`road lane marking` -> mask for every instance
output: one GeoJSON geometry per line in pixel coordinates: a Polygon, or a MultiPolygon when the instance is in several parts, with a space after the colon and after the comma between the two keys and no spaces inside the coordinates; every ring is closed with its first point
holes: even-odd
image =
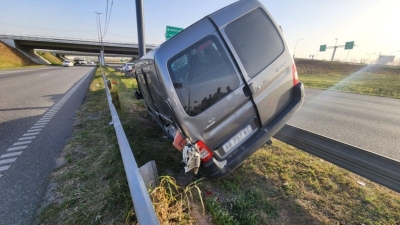
{"type": "Polygon", "coordinates": [[[40,126],[35,126],[31,127],[31,129],[42,128],[46,127],[43,125],[38,125],[40,126]]]}
{"type": "Polygon", "coordinates": [[[19,145],[23,145],[31,143],[33,141],[24,141],[20,142],[17,142],[12,145],[14,146],[19,145]]]}
{"type": "MultiPolygon", "coordinates": [[[[7,157],[20,156],[24,151],[13,152],[12,151],[22,150],[27,148],[28,146],[32,141],[52,118],[58,111],[67,101],[75,92],[93,71],[91,70],[76,84],[54,105],[36,122],[34,126],[29,129],[17,142],[13,144],[14,147],[8,148],[6,152],[11,152],[6,154],[1,155],[0,158],[5,158],[9,159],[0,160],[0,164],[12,163],[18,158],[9,158],[7,157]]],[[[8,168],[11,166],[9,165],[5,166],[0,166],[0,172],[8,170],[8,168]]],[[[0,178],[4,175],[0,174],[0,178]]],[[[46,75],[48,74],[43,74],[46,75]]]]}
{"type": "Polygon", "coordinates": [[[0,160],[0,166],[2,164],[11,163],[15,161],[16,161],[17,158],[12,158],[10,159],[0,160]]]}
{"type": "Polygon", "coordinates": [[[38,75],[41,76],[46,76],[50,74],[41,74],[43,75],[38,75]]]}
{"type": "Polygon", "coordinates": [[[37,136],[29,136],[27,137],[19,138],[18,141],[21,141],[33,139],[37,136]]]}
{"type": "Polygon", "coordinates": [[[31,130],[26,131],[28,132],[35,132],[43,130],[41,129],[33,129],[31,130]]]}
{"type": "Polygon", "coordinates": [[[12,151],[26,149],[27,148],[27,144],[26,146],[21,146],[9,148],[8,149],[7,151],[12,151]]]}
{"type": "Polygon", "coordinates": [[[3,171],[7,170],[10,166],[9,165],[7,166],[1,166],[0,168],[0,172],[3,171]]]}
{"type": "Polygon", "coordinates": [[[17,156],[21,154],[22,154],[22,150],[21,152],[16,152],[4,154],[0,156],[0,158],[4,158],[13,156],[17,156]]]}
{"type": "Polygon", "coordinates": [[[33,133],[29,133],[22,135],[25,136],[31,136],[39,134],[39,132],[35,132],[33,133]]]}

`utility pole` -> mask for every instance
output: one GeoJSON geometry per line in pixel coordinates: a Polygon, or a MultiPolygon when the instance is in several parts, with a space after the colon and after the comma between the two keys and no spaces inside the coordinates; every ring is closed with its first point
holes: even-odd
{"type": "Polygon", "coordinates": [[[297,46],[298,41],[300,41],[304,39],[302,38],[298,40],[297,39],[296,43],[293,55],[293,58],[295,58],[295,54],[297,46]]]}
{"type": "Polygon", "coordinates": [[[143,4],[142,0],[136,0],[136,12],[137,22],[138,40],[139,54],[139,58],[143,56],[146,52],[145,43],[144,29],[143,12],[143,4]]]}
{"type": "Polygon", "coordinates": [[[98,25],[100,29],[100,37],[102,49],[100,53],[101,63],[102,66],[105,66],[104,51],[103,40],[103,36],[101,26],[100,17],[99,15],[103,13],[95,12],[93,13],[97,14],[98,20],[98,25]]]}
{"type": "Polygon", "coordinates": [[[335,53],[338,46],[337,45],[338,38],[335,39],[336,41],[333,52],[331,59],[332,62],[334,59],[335,53]]]}

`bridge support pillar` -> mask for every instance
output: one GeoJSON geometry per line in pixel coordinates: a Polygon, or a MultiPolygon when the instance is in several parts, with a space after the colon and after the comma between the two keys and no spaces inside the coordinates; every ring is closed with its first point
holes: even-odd
{"type": "Polygon", "coordinates": [[[100,50],[100,57],[99,55],[100,59],[99,62],[100,62],[102,66],[106,66],[105,65],[104,50],[100,50]]]}

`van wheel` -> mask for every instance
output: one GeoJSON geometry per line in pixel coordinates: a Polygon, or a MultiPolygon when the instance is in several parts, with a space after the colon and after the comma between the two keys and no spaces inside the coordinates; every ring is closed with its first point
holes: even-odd
{"type": "Polygon", "coordinates": [[[137,91],[135,91],[135,98],[138,100],[142,99],[143,97],[141,93],[137,91]]]}

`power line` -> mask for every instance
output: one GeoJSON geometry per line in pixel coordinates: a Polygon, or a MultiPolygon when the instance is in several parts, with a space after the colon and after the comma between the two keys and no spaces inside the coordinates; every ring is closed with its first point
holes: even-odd
{"type": "MultiPolygon", "coordinates": [[[[108,17],[108,21],[106,21],[105,30],[103,37],[105,36],[108,30],[109,24],[111,17],[112,10],[113,6],[113,0],[112,0],[110,10],[108,17]]],[[[107,1],[107,9],[108,7],[108,0],[107,1]]]]}
{"type": "Polygon", "coordinates": [[[0,24],[10,26],[17,27],[26,28],[40,30],[56,31],[72,32],[94,32],[92,31],[85,31],[69,30],[61,30],[53,29],[39,28],[31,27],[23,26],[8,24],[4,23],[0,23],[0,24]]]}
{"type": "Polygon", "coordinates": [[[108,16],[108,0],[107,1],[106,12],[105,25],[104,26],[105,30],[103,36],[104,38],[106,31],[107,28],[106,27],[108,16]]]}

